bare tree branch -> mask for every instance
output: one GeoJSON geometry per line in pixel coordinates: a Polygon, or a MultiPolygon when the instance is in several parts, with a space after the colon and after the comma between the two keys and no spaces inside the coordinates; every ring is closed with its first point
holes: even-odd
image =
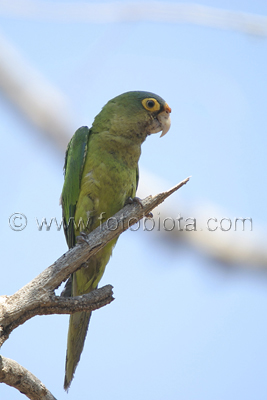
{"type": "MultiPolygon", "coordinates": [[[[80,311],[93,311],[102,307],[110,303],[114,300],[113,296],[112,285],[107,285],[82,296],[70,297],[61,297],[54,295],[56,294],[49,295],[49,292],[45,292],[37,298],[31,298],[36,291],[38,283],[34,280],[12,296],[0,296],[0,346],[7,340],[11,331],[29,319],[37,315],[64,314],[71,314],[80,311]],[[3,313],[3,319],[6,324],[2,324],[2,311],[3,313]],[[9,325],[7,321],[11,321],[9,325]],[[12,312],[15,307],[14,313],[12,312]]],[[[42,292],[42,286],[38,289],[42,292]]]]}
{"type": "Polygon", "coordinates": [[[47,389],[41,381],[26,369],[13,360],[0,356],[0,382],[4,383],[17,389],[23,394],[25,394],[29,399],[34,400],[57,400],[47,389]]]}
{"type": "Polygon", "coordinates": [[[64,254],[54,263],[12,296],[0,296],[0,347],[8,338],[10,333],[17,327],[29,319],[36,315],[45,315],[55,313],[72,313],[84,310],[93,310],[103,306],[109,303],[113,300],[112,293],[112,287],[108,285],[89,294],[72,298],[59,297],[55,295],[54,290],[74,272],[82,266],[82,264],[104,247],[108,242],[117,237],[124,231],[144,217],[173,193],[189,181],[189,177],[168,191],[159,194],[154,197],[150,196],[144,199],[141,205],[136,202],[127,205],[116,214],[89,234],[80,236],[77,245],[64,254]]]}

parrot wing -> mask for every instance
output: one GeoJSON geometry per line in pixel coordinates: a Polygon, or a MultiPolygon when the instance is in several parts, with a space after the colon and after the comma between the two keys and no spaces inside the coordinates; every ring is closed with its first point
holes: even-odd
{"type": "Polygon", "coordinates": [[[75,236],[74,221],[76,206],[80,193],[81,179],[87,153],[88,149],[88,142],[90,134],[90,131],[88,127],[84,126],[77,130],[70,141],[66,152],[64,168],[65,178],[61,199],[63,212],[64,228],[65,237],[69,248],[74,247],[76,241],[75,236]]]}

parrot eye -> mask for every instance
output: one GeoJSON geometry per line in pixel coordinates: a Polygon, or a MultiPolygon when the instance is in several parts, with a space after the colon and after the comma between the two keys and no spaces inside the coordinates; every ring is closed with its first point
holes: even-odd
{"type": "Polygon", "coordinates": [[[153,108],[155,104],[156,103],[152,100],[148,100],[146,103],[147,107],[149,108],[153,108]]]}
{"type": "Polygon", "coordinates": [[[145,109],[152,112],[159,111],[160,109],[160,105],[158,101],[156,99],[152,98],[147,98],[143,100],[142,99],[142,104],[145,109]]]}

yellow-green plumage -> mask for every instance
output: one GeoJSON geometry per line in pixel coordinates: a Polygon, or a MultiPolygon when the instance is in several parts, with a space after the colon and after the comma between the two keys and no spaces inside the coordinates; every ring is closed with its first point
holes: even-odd
{"type": "MultiPolygon", "coordinates": [[[[148,92],[128,92],[117,97],[108,102],[96,117],[91,129],[84,127],[77,130],[70,143],[67,150],[65,164],[65,180],[62,193],[62,204],[65,223],[65,234],[69,247],[73,247],[81,230],[89,232],[96,228],[100,223],[112,216],[122,208],[129,197],[135,197],[138,181],[138,162],[141,152],[141,145],[149,134],[161,131],[165,134],[170,124],[169,115],[170,109],[163,99],[156,95],[148,92]],[[154,106],[150,101],[154,100],[154,106]]],[[[96,288],[103,274],[112,252],[116,240],[113,240],[86,263],[72,276],[72,284],[71,295],[75,296],[87,293],[96,288]]],[[[85,312],[80,312],[70,315],[66,361],[66,366],[64,388],[68,390],[82,351],[91,313],[85,312]]]]}

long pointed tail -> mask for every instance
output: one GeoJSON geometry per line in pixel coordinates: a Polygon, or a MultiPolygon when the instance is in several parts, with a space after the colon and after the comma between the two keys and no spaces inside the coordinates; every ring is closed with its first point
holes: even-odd
{"type": "MultiPolygon", "coordinates": [[[[72,275],[72,281],[71,294],[66,287],[66,295],[78,296],[82,294],[88,293],[96,288],[104,272],[105,268],[117,239],[114,239],[106,245],[104,249],[100,251],[94,256],[89,259],[81,268],[72,275]]],[[[89,323],[91,312],[77,312],[70,316],[67,344],[64,389],[68,390],[72,380],[83,349],[89,323]]]]}
{"type": "Polygon", "coordinates": [[[78,312],[70,316],[68,335],[65,371],[64,389],[67,390],[70,386],[72,380],[83,349],[86,336],[91,315],[91,312],[78,312]]]}

